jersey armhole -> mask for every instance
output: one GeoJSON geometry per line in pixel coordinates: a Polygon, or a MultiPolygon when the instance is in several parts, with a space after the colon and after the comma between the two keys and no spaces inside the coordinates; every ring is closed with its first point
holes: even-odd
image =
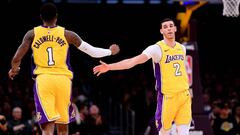
{"type": "Polygon", "coordinates": [[[160,44],[157,44],[160,49],[160,53],[161,52],[159,63],[162,59],[163,53],[162,48],[160,44]]]}

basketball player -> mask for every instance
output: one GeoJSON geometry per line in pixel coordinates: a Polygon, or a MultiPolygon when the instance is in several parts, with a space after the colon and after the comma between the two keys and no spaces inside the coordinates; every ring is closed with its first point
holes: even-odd
{"type": "Polygon", "coordinates": [[[191,119],[191,97],[189,91],[189,87],[187,75],[185,67],[185,63],[186,50],[184,46],[179,43],[175,41],[175,33],[177,29],[173,20],[168,18],[161,21],[160,32],[163,36],[163,40],[157,42],[157,43],[146,48],[141,54],[131,58],[123,60],[119,62],[111,64],[107,64],[101,61],[101,65],[94,67],[93,71],[97,76],[110,70],[122,70],[131,68],[139,64],[144,63],[152,57],[154,71],[156,82],[156,89],[158,93],[157,100],[157,107],[155,115],[156,125],[160,135],[169,135],[172,126],[172,122],[175,122],[177,126],[177,131],[178,135],[189,135],[189,131],[191,119]]]}
{"type": "Polygon", "coordinates": [[[55,5],[50,3],[45,3],[41,8],[40,12],[40,16],[43,22],[43,25],[35,27],[34,29],[28,31],[24,37],[22,43],[19,47],[11,61],[12,66],[9,72],[9,76],[12,80],[19,72],[20,68],[19,68],[21,61],[23,57],[29,49],[31,47],[33,54],[34,65],[33,70],[33,75],[35,76],[34,95],[36,110],[38,121],[41,127],[43,135],[52,135],[54,132],[55,123],[56,125],[58,134],[64,135],[68,135],[68,123],[74,119],[74,114],[70,99],[71,95],[71,81],[73,77],[69,61],[69,45],[72,44],[76,46],[80,50],[84,52],[93,57],[101,57],[118,54],[120,48],[115,44],[111,45],[109,49],[105,49],[94,47],[81,39],[77,34],[72,31],[67,30],[63,27],[57,25],[57,9],[55,5]]]}

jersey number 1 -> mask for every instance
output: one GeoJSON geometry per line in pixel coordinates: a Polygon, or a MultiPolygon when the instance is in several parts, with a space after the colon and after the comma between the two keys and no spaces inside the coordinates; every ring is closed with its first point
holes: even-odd
{"type": "Polygon", "coordinates": [[[47,51],[48,55],[48,65],[51,66],[55,64],[55,62],[53,58],[53,51],[52,47],[48,47],[46,51],[47,51]]]}

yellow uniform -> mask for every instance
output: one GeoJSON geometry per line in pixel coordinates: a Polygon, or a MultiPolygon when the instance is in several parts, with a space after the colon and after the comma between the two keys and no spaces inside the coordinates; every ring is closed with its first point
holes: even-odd
{"type": "Polygon", "coordinates": [[[48,74],[58,74],[67,75],[71,79],[73,75],[71,71],[71,68],[69,64],[69,57],[68,50],[69,46],[65,38],[64,33],[64,28],[59,26],[51,28],[46,28],[42,26],[39,26],[34,28],[34,39],[31,47],[33,52],[33,54],[34,62],[36,66],[33,72],[35,76],[36,75],[47,73],[48,74]]]}
{"type": "Polygon", "coordinates": [[[69,62],[69,56],[68,52],[69,46],[64,35],[65,28],[59,26],[48,28],[42,26],[34,27],[34,39],[31,46],[33,53],[33,58],[34,62],[33,69],[33,75],[36,76],[36,82],[34,88],[34,96],[38,119],[40,124],[51,121],[55,121],[57,123],[62,123],[66,124],[70,122],[74,116],[73,110],[71,106],[71,100],[70,102],[71,94],[71,80],[73,76],[69,62]]]}
{"type": "Polygon", "coordinates": [[[156,88],[158,92],[157,107],[155,118],[159,129],[162,127],[166,130],[170,129],[173,121],[178,125],[185,124],[189,124],[191,120],[191,98],[190,94],[188,90],[189,88],[188,79],[185,67],[185,52],[181,44],[176,42],[176,45],[172,48],[165,44],[163,40],[156,43],[161,48],[162,55],[161,59],[159,63],[154,63],[155,76],[156,80],[156,88]]]}

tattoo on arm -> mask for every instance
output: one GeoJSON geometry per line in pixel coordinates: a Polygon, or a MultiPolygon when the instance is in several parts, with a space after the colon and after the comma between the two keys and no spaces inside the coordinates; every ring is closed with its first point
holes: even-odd
{"type": "Polygon", "coordinates": [[[18,49],[15,54],[13,58],[12,59],[12,68],[18,68],[24,55],[26,54],[30,47],[33,41],[34,37],[34,32],[33,30],[29,30],[25,35],[20,46],[19,45],[18,49]]]}
{"type": "Polygon", "coordinates": [[[65,34],[66,40],[67,40],[69,44],[73,44],[74,46],[79,47],[81,45],[82,41],[82,40],[75,32],[67,30],[65,30],[65,34]]]}

